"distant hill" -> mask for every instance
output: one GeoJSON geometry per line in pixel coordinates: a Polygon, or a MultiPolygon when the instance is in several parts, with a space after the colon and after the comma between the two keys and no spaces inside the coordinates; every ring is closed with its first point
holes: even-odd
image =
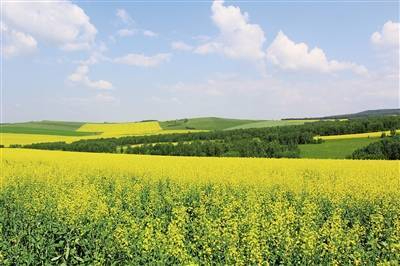
{"type": "Polygon", "coordinates": [[[80,136],[93,135],[97,133],[92,132],[81,132],[75,131],[79,128],[86,123],[82,122],[53,121],[44,120],[42,121],[36,121],[16,123],[8,123],[0,124],[0,133],[9,133],[32,134],[49,135],[72,136],[80,136]]]}
{"type": "Polygon", "coordinates": [[[207,130],[222,130],[250,123],[260,122],[263,120],[257,120],[235,119],[214,117],[203,117],[199,118],[189,118],[166,121],[159,122],[161,127],[165,130],[172,129],[186,129],[207,130]]]}
{"type": "Polygon", "coordinates": [[[330,116],[318,117],[296,118],[286,118],[281,120],[308,120],[313,119],[311,120],[320,119],[348,119],[352,118],[369,117],[377,116],[396,115],[400,115],[400,109],[379,109],[375,110],[368,110],[356,113],[348,114],[334,115],[330,116]]]}

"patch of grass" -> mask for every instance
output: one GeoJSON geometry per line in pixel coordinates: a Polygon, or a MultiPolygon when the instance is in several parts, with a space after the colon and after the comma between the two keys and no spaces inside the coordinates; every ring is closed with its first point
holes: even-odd
{"type": "Polygon", "coordinates": [[[51,135],[68,136],[81,136],[92,135],[97,134],[92,132],[79,132],[75,131],[85,123],[79,122],[75,122],[53,121],[38,121],[36,122],[15,123],[1,124],[0,127],[0,133],[6,133],[29,134],[51,135]]]}
{"type": "Polygon", "coordinates": [[[300,158],[309,158],[332,159],[343,159],[352,154],[352,152],[373,142],[379,141],[382,138],[378,138],[363,138],[341,139],[337,139],[327,140],[320,144],[309,144],[299,145],[300,153],[300,158]]]}
{"type": "Polygon", "coordinates": [[[319,120],[267,120],[265,121],[259,121],[257,122],[244,124],[236,126],[229,128],[226,129],[229,130],[240,129],[257,128],[262,128],[278,126],[297,125],[301,125],[308,122],[314,122],[319,120]]]}
{"type": "Polygon", "coordinates": [[[202,118],[198,118],[184,119],[165,121],[160,122],[160,126],[164,129],[186,129],[207,130],[222,130],[233,127],[237,126],[251,123],[260,122],[260,120],[233,119],[224,118],[210,117],[206,117],[202,118]]]}

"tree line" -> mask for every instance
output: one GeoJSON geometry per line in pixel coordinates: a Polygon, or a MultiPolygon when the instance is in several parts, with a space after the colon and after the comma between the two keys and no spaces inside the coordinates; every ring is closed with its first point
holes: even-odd
{"type": "Polygon", "coordinates": [[[385,138],[377,142],[373,142],[365,147],[358,149],[351,154],[350,159],[364,159],[387,160],[400,160],[400,136],[394,136],[392,137],[385,138]]]}
{"type": "Polygon", "coordinates": [[[203,132],[176,134],[164,134],[144,136],[128,136],[116,138],[106,138],[81,140],[70,143],[60,142],[38,143],[22,146],[25,148],[90,152],[121,153],[172,155],[195,156],[230,156],[253,157],[298,157],[299,153],[297,145],[319,143],[323,141],[314,137],[318,135],[322,136],[329,135],[360,133],[391,130],[400,128],[400,116],[386,116],[382,117],[355,119],[344,121],[325,121],[311,122],[300,125],[281,126],[266,128],[258,128],[203,132]]]}
{"type": "Polygon", "coordinates": [[[146,144],[133,147],[128,146],[124,153],[133,154],[166,155],[179,156],[190,156],[233,157],[260,157],[279,158],[283,157],[290,158],[294,158],[299,157],[300,153],[297,145],[281,145],[278,141],[264,142],[259,139],[245,139],[231,142],[221,141],[202,141],[196,141],[189,143],[178,142],[177,144],[169,143],[146,144]]]}

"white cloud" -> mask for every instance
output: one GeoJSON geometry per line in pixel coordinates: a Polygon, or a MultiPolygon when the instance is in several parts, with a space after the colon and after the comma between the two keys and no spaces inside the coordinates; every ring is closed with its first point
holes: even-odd
{"type": "Polygon", "coordinates": [[[129,29],[123,28],[125,29],[121,29],[117,31],[117,35],[121,37],[126,37],[131,36],[137,33],[137,30],[133,29],[129,29]]]}
{"type": "Polygon", "coordinates": [[[73,82],[82,84],[86,86],[91,88],[102,89],[110,89],[113,87],[111,83],[107,81],[103,80],[92,81],[88,76],[89,70],[89,66],[84,64],[80,64],[77,68],[74,73],[69,76],[68,79],[73,82]]]}
{"type": "Polygon", "coordinates": [[[124,23],[128,25],[133,24],[134,24],[134,21],[125,9],[117,9],[116,14],[117,17],[124,23]]]}
{"type": "Polygon", "coordinates": [[[162,88],[173,96],[178,95],[184,106],[188,110],[200,110],[205,112],[201,115],[214,115],[244,117],[257,117],[265,119],[298,116],[296,117],[340,114],[372,109],[394,107],[398,105],[399,94],[398,89],[398,81],[384,76],[371,74],[367,76],[354,75],[343,80],[339,75],[323,75],[316,83],[314,79],[287,79],[281,77],[269,76],[257,79],[251,78],[245,78],[240,75],[229,75],[209,78],[202,81],[190,82],[179,82],[162,88]],[[240,106],[242,108],[234,108],[240,106]]]}
{"type": "Polygon", "coordinates": [[[158,34],[150,30],[143,30],[143,35],[149,37],[157,37],[158,35],[158,34]]]}
{"type": "Polygon", "coordinates": [[[151,56],[146,56],[142,54],[135,54],[131,53],[119,58],[114,59],[114,62],[122,64],[133,65],[131,66],[150,67],[154,67],[160,65],[161,63],[169,61],[171,57],[171,54],[167,53],[161,53],[151,56]]]}
{"type": "Polygon", "coordinates": [[[77,50],[88,49],[93,45],[97,31],[95,27],[91,24],[90,19],[80,7],[68,1],[60,2],[9,2],[5,3],[4,15],[5,23],[7,26],[26,35],[29,35],[36,40],[55,44],[62,49],[70,51],[77,50]]]}
{"type": "Polygon", "coordinates": [[[218,52],[223,54],[228,57],[235,59],[241,59],[257,61],[262,60],[264,56],[263,47],[265,40],[264,32],[258,24],[249,24],[249,15],[246,13],[242,13],[239,7],[229,6],[223,6],[224,1],[214,1],[211,8],[212,12],[212,19],[214,23],[218,28],[220,32],[219,36],[211,41],[200,46],[194,51],[197,53],[202,54],[218,52]]]}
{"type": "Polygon", "coordinates": [[[171,48],[175,50],[189,51],[193,50],[193,46],[189,45],[184,42],[180,41],[176,41],[171,43],[171,48]]]}
{"type": "Polygon", "coordinates": [[[117,9],[116,14],[116,15],[119,19],[126,26],[123,28],[118,30],[116,34],[120,37],[126,37],[134,35],[138,33],[143,34],[143,36],[150,37],[157,37],[158,33],[152,31],[139,28],[135,26],[135,22],[129,14],[125,9],[117,9]]]}
{"type": "Polygon", "coordinates": [[[398,48],[400,40],[399,41],[400,35],[400,23],[393,22],[391,21],[387,21],[383,26],[381,32],[374,32],[371,36],[371,42],[375,45],[381,47],[394,47],[398,48]]]}
{"type": "Polygon", "coordinates": [[[25,33],[10,29],[3,23],[1,21],[0,29],[5,38],[5,44],[4,42],[3,52],[6,57],[10,57],[30,53],[37,49],[37,41],[30,35],[25,33]]]}
{"type": "Polygon", "coordinates": [[[281,30],[267,50],[267,60],[277,66],[285,70],[310,70],[325,73],[348,70],[358,74],[365,74],[368,72],[365,66],[360,65],[350,62],[341,62],[334,60],[328,60],[323,50],[317,47],[310,49],[306,43],[296,43],[290,40],[281,30]]]}

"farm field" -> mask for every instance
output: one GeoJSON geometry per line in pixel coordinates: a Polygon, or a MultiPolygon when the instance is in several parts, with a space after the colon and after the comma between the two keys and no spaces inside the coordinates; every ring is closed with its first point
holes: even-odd
{"type": "MultiPolygon", "coordinates": [[[[384,133],[387,135],[391,134],[390,133],[390,131],[379,131],[377,132],[370,132],[366,133],[350,134],[333,135],[327,136],[317,136],[314,138],[320,138],[324,140],[343,139],[363,138],[374,138],[379,137],[384,133]]],[[[397,129],[396,132],[397,134],[400,133],[400,129],[397,129]]]]}
{"type": "Polygon", "coordinates": [[[255,128],[262,128],[278,126],[297,125],[301,125],[305,123],[315,122],[320,120],[265,120],[267,121],[262,121],[240,125],[225,129],[228,130],[240,129],[255,128]]]}
{"type": "Polygon", "coordinates": [[[333,138],[325,140],[322,144],[305,144],[299,145],[300,153],[300,158],[310,158],[333,159],[344,159],[348,156],[352,154],[352,152],[373,142],[379,141],[381,138],[377,137],[373,137],[369,138],[365,137],[359,138],[336,138],[338,139],[333,138]]]}
{"type": "Polygon", "coordinates": [[[14,133],[25,134],[48,135],[73,136],[79,136],[92,135],[97,133],[81,131],[76,131],[85,123],[81,122],[75,122],[53,121],[38,121],[36,122],[15,123],[3,124],[0,125],[0,133],[14,133]]]}
{"type": "Polygon", "coordinates": [[[180,119],[176,120],[164,121],[160,122],[160,126],[164,129],[189,129],[210,130],[222,130],[238,126],[256,122],[260,122],[260,120],[233,119],[213,117],[204,117],[202,118],[198,118],[180,119]]]}
{"type": "Polygon", "coordinates": [[[2,130],[0,133],[0,144],[7,146],[14,144],[24,145],[29,144],[43,142],[53,142],[64,141],[69,143],[83,139],[93,139],[111,137],[118,137],[130,135],[142,135],[165,134],[180,133],[197,132],[201,132],[202,130],[173,129],[169,130],[162,130],[158,122],[145,122],[123,123],[84,123],[45,121],[43,122],[34,122],[15,124],[4,124],[1,126],[2,130]]]}
{"type": "Polygon", "coordinates": [[[153,0],[105,1],[42,0],[26,1],[1,1],[0,117],[0,266],[74,266],[134,266],[138,265],[229,266],[283,266],[400,266],[400,121],[398,60],[400,41],[399,1],[388,0],[381,4],[369,4],[369,0],[345,1],[296,1],[153,0]]]}
{"type": "Polygon", "coordinates": [[[212,264],[375,264],[399,262],[400,216],[400,182],[398,161],[319,160],[307,159],[204,158],[83,153],[13,149],[1,149],[0,201],[0,264],[33,264],[38,261],[71,264],[212,264]]]}
{"type": "Polygon", "coordinates": [[[260,128],[264,128],[276,126],[297,125],[301,125],[307,122],[315,122],[320,120],[260,120],[231,119],[227,118],[209,117],[202,118],[194,118],[165,121],[160,122],[160,126],[164,129],[192,129],[215,130],[230,130],[239,129],[260,128]]]}
{"type": "Polygon", "coordinates": [[[92,132],[101,134],[103,136],[130,135],[138,135],[158,133],[162,130],[158,122],[134,122],[130,123],[87,123],[78,128],[76,132],[92,132]]]}

